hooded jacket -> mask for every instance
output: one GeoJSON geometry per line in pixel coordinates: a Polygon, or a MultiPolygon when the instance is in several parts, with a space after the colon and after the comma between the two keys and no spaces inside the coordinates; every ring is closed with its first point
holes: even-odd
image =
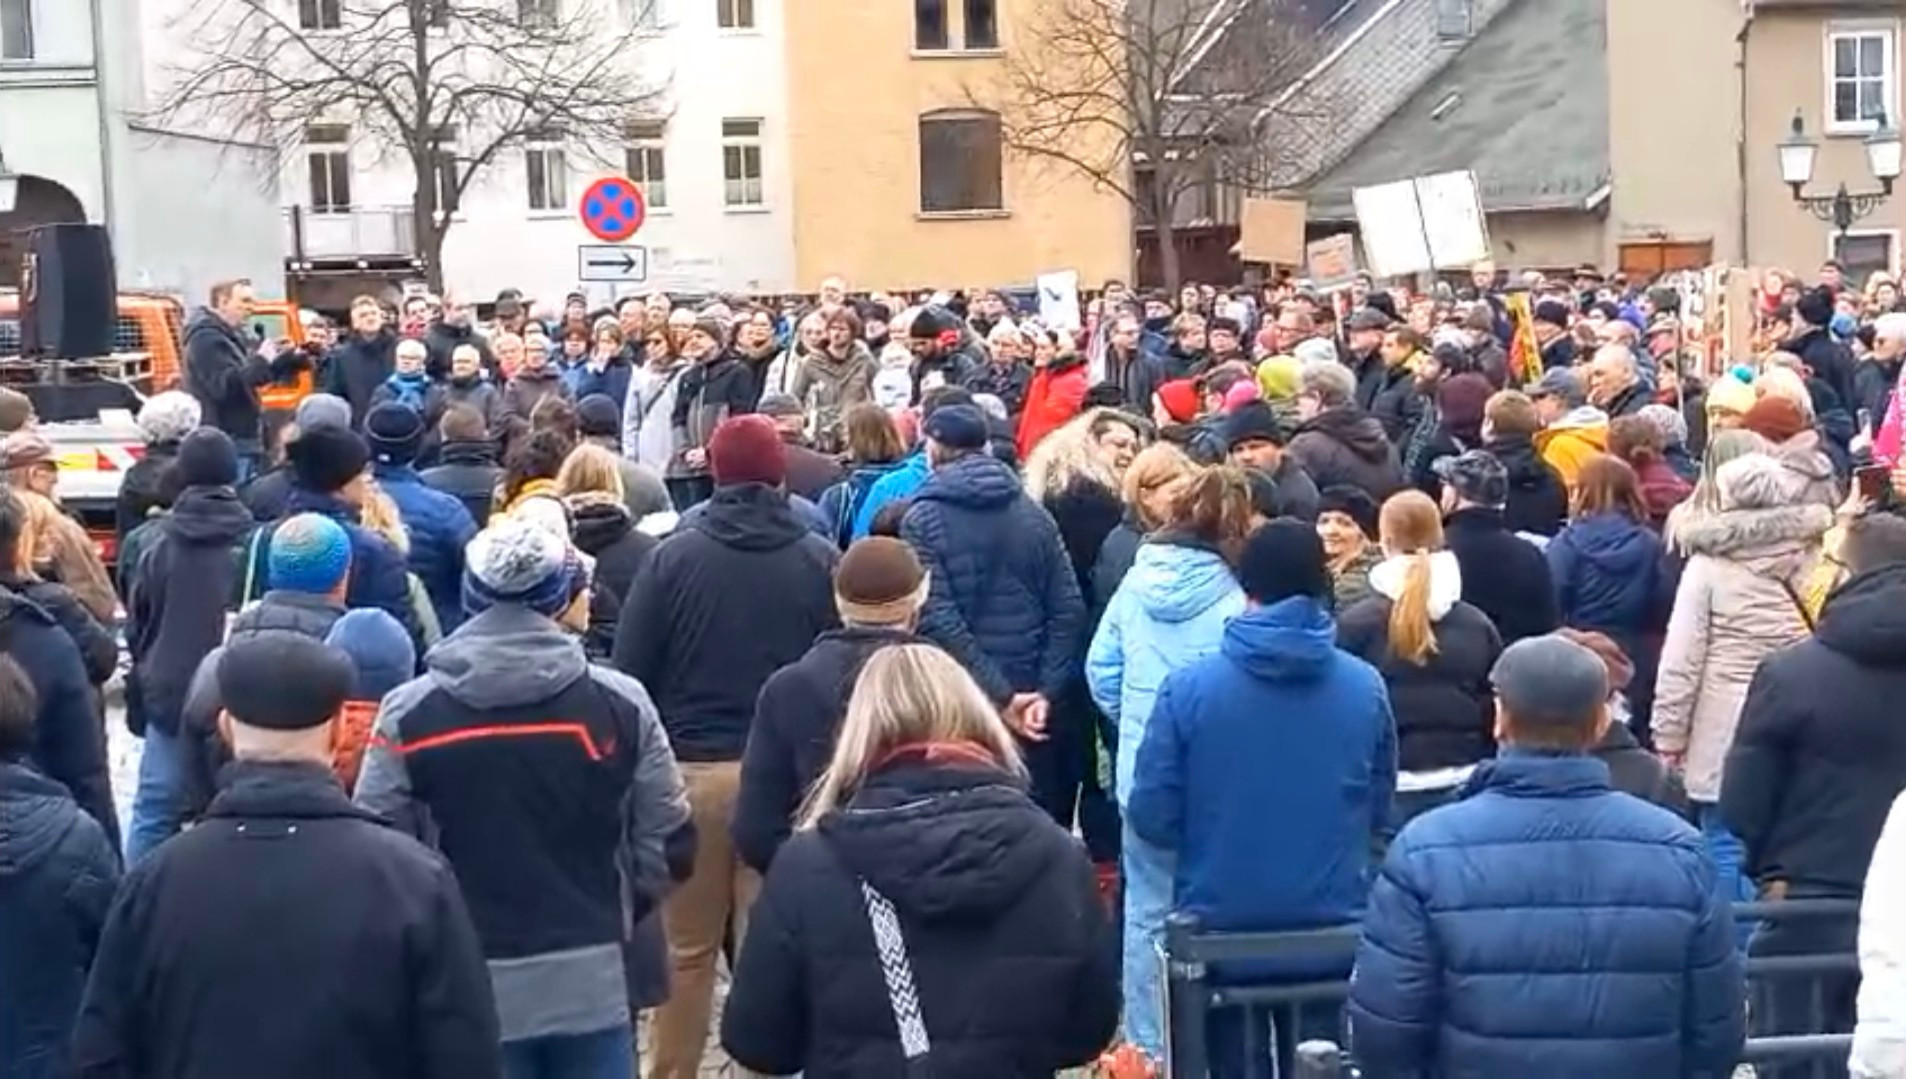
{"type": "Polygon", "coordinates": [[[926,764],[903,759],[875,769],[847,805],[780,848],[755,906],[721,1024],[723,1046],[740,1066],[772,1074],[802,1073],[810,1079],[890,1079],[907,1073],[861,883],[887,899],[895,909],[929,1045],[927,1068],[934,1075],[1032,1079],[1092,1061],[1114,1035],[1119,1011],[1115,952],[1085,852],[1002,773],[993,769],[926,764]]]}
{"type": "Polygon", "coordinates": [[[1669,515],[1675,507],[1688,498],[1692,491],[1692,485],[1678,474],[1664,457],[1650,454],[1634,463],[1639,493],[1648,511],[1650,526],[1659,534],[1664,530],[1669,515]]]}
{"type": "Polygon", "coordinates": [[[46,611],[13,591],[0,587],[0,652],[18,663],[33,685],[39,703],[28,762],[42,774],[65,786],[75,800],[101,827],[115,851],[119,844],[118,819],[113,802],[103,727],[94,711],[92,690],[76,646],[46,611]]]}
{"type": "Polygon", "coordinates": [[[351,406],[352,426],[361,431],[375,393],[395,371],[396,332],[387,327],[367,338],[354,332],[332,349],[325,361],[322,384],[323,391],[346,400],[351,406]]]}
{"type": "MultiPolygon", "coordinates": [[[[1855,376],[1855,361],[1847,345],[1836,339],[1827,328],[1809,330],[1787,343],[1785,348],[1802,359],[1814,377],[1826,383],[1842,404],[1859,400],[1855,376]]],[[[1873,418],[1877,425],[1884,416],[1876,414],[1873,418]]]]}
{"type": "Polygon", "coordinates": [[[1661,539],[1645,525],[1619,513],[1605,512],[1576,519],[1545,547],[1563,625],[1602,632],[1614,639],[1631,658],[1636,656],[1638,639],[1657,622],[1663,585],[1660,567],[1663,550],[1661,539]]]}
{"type": "Polygon", "coordinates": [[[159,536],[143,554],[131,577],[127,605],[127,642],[132,671],[128,679],[128,719],[136,734],[151,726],[169,735],[178,735],[189,682],[203,657],[223,641],[227,617],[241,588],[244,544],[256,524],[230,487],[187,487],[158,526],[159,536]]]}
{"type": "Polygon", "coordinates": [[[731,828],[735,847],[744,863],[766,874],[777,850],[788,840],[801,800],[825,770],[833,754],[836,734],[861,669],[876,652],[892,645],[925,643],[922,639],[899,627],[851,626],[823,634],[802,658],[776,672],[761,689],[742,762],[739,792],[731,828]]]}
{"type": "Polygon", "coordinates": [[[1510,530],[1503,510],[1471,506],[1450,513],[1444,524],[1445,546],[1456,558],[1461,570],[1463,600],[1479,609],[1493,623],[1506,646],[1522,639],[1549,633],[1561,624],[1550,568],[1542,550],[1510,530]]]}
{"type": "Polygon", "coordinates": [[[478,442],[447,442],[442,445],[437,466],[421,471],[420,476],[423,483],[460,501],[479,530],[488,523],[495,494],[503,473],[498,461],[498,448],[492,440],[478,442]]]}
{"type": "Polygon", "coordinates": [[[862,506],[869,497],[876,482],[900,466],[902,461],[872,463],[857,463],[850,466],[841,480],[823,491],[817,502],[818,509],[829,524],[830,535],[844,551],[854,538],[854,524],[862,506]]]}
{"type": "Polygon", "coordinates": [[[1503,464],[1509,483],[1508,496],[1503,512],[1505,525],[1512,532],[1552,537],[1561,530],[1568,516],[1569,502],[1568,487],[1559,471],[1538,453],[1533,438],[1527,435],[1497,435],[1483,447],[1503,464]]]}
{"type": "Polygon", "coordinates": [[[666,366],[649,365],[633,374],[622,412],[622,455],[644,465],[659,475],[665,475],[675,460],[678,449],[672,419],[687,364],[676,363],[666,366]]]}
{"type": "Polygon", "coordinates": [[[169,505],[176,492],[170,473],[179,447],[179,441],[171,440],[147,445],[143,455],[124,471],[115,500],[115,534],[121,549],[131,533],[169,505]]]}
{"type": "Polygon", "coordinates": [[[457,497],[432,488],[410,465],[379,463],[372,469],[379,487],[394,503],[410,541],[406,564],[425,588],[442,630],[447,634],[463,621],[462,584],[465,547],[479,529],[471,513],[457,497]]]}
{"type": "Polygon", "coordinates": [[[722,487],[657,547],[629,590],[616,632],[613,663],[650,689],[677,756],[684,761],[739,761],[760,690],[774,672],[804,655],[821,633],[838,625],[830,577],[841,552],[794,514],[785,495],[757,483],[722,487]]]}
{"type": "Polygon", "coordinates": [[[621,950],[625,926],[639,921],[692,862],[693,834],[679,772],[647,691],[625,675],[588,662],[581,644],[551,620],[524,607],[504,604],[474,616],[426,656],[426,673],[385,696],[357,787],[358,804],[390,816],[410,832],[431,837],[455,870],[489,963],[502,1041],[601,1031],[630,1021],[621,950]]]}
{"type": "Polygon", "coordinates": [[[1086,676],[1093,700],[1118,729],[1114,790],[1123,806],[1131,794],[1135,765],[1161,688],[1170,672],[1217,653],[1225,634],[1225,623],[1245,610],[1245,597],[1231,568],[1219,554],[1185,539],[1175,541],[1168,534],[1140,545],[1131,568],[1110,599],[1087,653],[1086,676]]]}
{"type": "Polygon", "coordinates": [[[118,857],[102,828],[79,808],[64,787],[21,762],[0,762],[0,967],[0,981],[8,988],[0,997],[0,1073],[12,1077],[67,1076],[71,1035],[94,954],[119,877],[118,857]]]}
{"type": "MultiPolygon", "coordinates": [[[[1833,518],[1825,507],[1793,504],[1781,496],[1795,486],[1775,462],[1746,461],[1761,489],[1723,500],[1728,507],[1687,524],[1676,535],[1689,554],[1676,592],[1656,678],[1652,725],[1657,750],[1686,754],[1685,773],[1689,796],[1698,802],[1714,804],[1721,795],[1723,764],[1757,668],[1768,656],[1807,637],[1811,628],[1797,598],[1819,555],[1822,539],[1833,518]]],[[[1723,471],[1728,478],[1741,481],[1738,461],[1723,471]]]]}
{"type": "Polygon", "coordinates": [[[1906,696],[1906,565],[1878,567],[1850,578],[1827,601],[1814,636],[1768,656],[1755,673],[1726,763],[1720,803],[1723,819],[1745,846],[1747,871],[1758,881],[1781,880],[1815,894],[1858,896],[1890,804],[1906,783],[1906,725],[1900,722],[1900,701],[1906,696]]]}
{"type": "Polygon", "coordinates": [[[1842,500],[1842,486],[1831,456],[1823,448],[1823,439],[1817,430],[1806,430],[1771,448],[1771,453],[1799,482],[1799,490],[1793,497],[1798,502],[1822,506],[1830,510],[1837,508],[1842,500]]]}
{"type": "Polygon", "coordinates": [[[1359,1063],[1372,1075],[1543,1076],[1549,1079],[1606,1079],[1611,1076],[1711,1077],[1732,1075],[1745,1035],[1744,976],[1732,919],[1700,834],[1671,813],[1610,789],[1607,766],[1584,755],[1553,756],[1512,750],[1476,770],[1459,802],[1416,818],[1397,836],[1373,885],[1346,1012],[1359,1063]]]}
{"type": "Polygon", "coordinates": [[[95,686],[104,686],[116,671],[119,649],[117,635],[109,630],[84,607],[73,592],[58,582],[0,574],[0,585],[39,606],[65,631],[79,650],[89,682],[95,686]]]}
{"type": "Polygon", "coordinates": [[[1300,426],[1285,451],[1304,468],[1319,490],[1346,484],[1363,490],[1379,503],[1406,485],[1395,448],[1385,436],[1383,425],[1373,416],[1352,406],[1326,410],[1300,426]]]}
{"type": "MultiPolygon", "coordinates": [[[[1074,355],[1054,358],[1048,367],[1035,369],[1026,392],[1024,409],[1019,418],[1016,446],[1020,459],[1027,460],[1040,441],[1079,414],[1090,385],[1087,367],[1083,357],[1074,355]]],[[[1143,407],[1150,409],[1149,398],[1143,407]]]]}
{"type": "Polygon", "coordinates": [[[1386,827],[1397,773],[1395,727],[1382,677],[1371,666],[1335,647],[1335,628],[1323,604],[1310,597],[1294,597],[1241,614],[1223,627],[1220,654],[1179,666],[1163,682],[1125,803],[1126,819],[1139,837],[1176,854],[1175,906],[1211,930],[1270,931],[1311,928],[1356,920],[1364,904],[1373,839],[1386,827]]]}
{"type": "Polygon", "coordinates": [[[872,400],[872,381],[879,365],[864,342],[854,340],[845,358],[836,358],[826,347],[810,352],[791,379],[790,392],[802,405],[809,419],[809,436],[823,449],[845,448],[841,417],[850,406],[872,400]]]}
{"type": "Polygon", "coordinates": [[[910,501],[932,476],[932,470],[923,448],[914,452],[873,480],[854,517],[851,539],[860,539],[870,534],[875,519],[883,508],[894,502],[910,501]]]}
{"type": "Polygon", "coordinates": [[[1573,492],[1578,482],[1582,466],[1592,457],[1606,452],[1609,418],[1600,409],[1585,405],[1572,410],[1535,435],[1533,441],[1542,458],[1557,471],[1569,492],[1573,492]]]}
{"type": "Polygon", "coordinates": [[[527,430],[536,407],[546,398],[554,396],[573,401],[573,393],[552,362],[539,369],[520,367],[505,385],[502,396],[501,412],[504,423],[515,429],[527,430]]]}
{"type": "Polygon", "coordinates": [[[935,469],[916,495],[900,526],[901,538],[912,545],[930,575],[930,589],[918,632],[957,658],[993,700],[1002,704],[1017,692],[1042,692],[1049,701],[1058,699],[1076,667],[1086,614],[1076,574],[1051,516],[1023,492],[1012,470],[989,455],[966,455],[935,469]]]}
{"type": "Polygon", "coordinates": [[[496,1011],[459,883],[445,861],[351,802],[322,764],[244,762],[234,766],[228,783],[199,825],[167,842],[129,873],[104,931],[75,1039],[75,1068],[81,1076],[196,1076],[212,1079],[270,1076],[297,1079],[348,1075],[365,1079],[493,1079],[500,1075],[496,1011]]]}
{"type": "Polygon", "coordinates": [[[1494,754],[1494,693],[1488,677],[1503,647],[1497,630],[1480,610],[1460,600],[1463,585],[1457,557],[1446,551],[1432,555],[1428,609],[1436,648],[1420,666],[1393,654],[1389,638],[1389,620],[1393,603],[1401,593],[1408,560],[1389,558],[1370,573],[1375,595],[1340,614],[1337,629],[1338,646],[1374,666],[1384,679],[1397,727],[1399,768],[1406,772],[1421,772],[1472,765],[1494,754]]]}
{"type": "Polygon", "coordinates": [[[595,559],[590,598],[590,627],[584,638],[585,648],[592,659],[608,661],[612,653],[623,603],[636,576],[660,541],[634,528],[634,521],[624,504],[606,499],[570,504],[571,536],[578,549],[595,559]]]}

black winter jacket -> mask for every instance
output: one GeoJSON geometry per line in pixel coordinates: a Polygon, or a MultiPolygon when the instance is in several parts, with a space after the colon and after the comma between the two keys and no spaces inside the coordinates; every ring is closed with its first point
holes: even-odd
{"type": "Polygon", "coordinates": [[[28,760],[40,773],[64,785],[79,805],[99,824],[116,851],[119,841],[118,820],[112,796],[104,732],[93,708],[94,696],[78,651],[69,637],[46,611],[16,592],[0,587],[0,653],[12,658],[28,676],[39,702],[28,760]]]}
{"type": "Polygon", "coordinates": [[[890,645],[925,643],[911,632],[885,627],[850,627],[823,634],[803,658],[777,671],[764,686],[758,700],[743,759],[738,800],[731,826],[734,843],[744,863],[765,874],[776,852],[791,834],[793,819],[803,797],[825,769],[833,752],[836,734],[861,668],[874,653],[890,645]]]}
{"type": "Polygon", "coordinates": [[[759,690],[775,671],[803,656],[821,633],[838,625],[831,577],[841,552],[793,513],[785,495],[757,483],[724,487],[655,549],[626,595],[614,643],[614,666],[638,679],[651,693],[678,758],[687,761],[733,761],[741,758],[759,690]]]}
{"type": "Polygon", "coordinates": [[[0,575],[0,584],[38,605],[65,631],[79,650],[90,683],[98,687],[108,681],[116,670],[118,653],[116,636],[98,621],[70,589],[56,582],[0,575]]]}
{"type": "Polygon", "coordinates": [[[1285,451],[1298,462],[1320,490],[1341,484],[1361,488],[1379,504],[1406,485],[1396,450],[1385,434],[1383,425],[1371,415],[1351,406],[1327,410],[1301,425],[1285,451]]]}
{"type": "Polygon", "coordinates": [[[226,614],[239,595],[245,540],[256,524],[231,488],[189,487],[180,495],[171,512],[159,522],[160,535],[141,556],[128,587],[126,630],[131,667],[127,685],[127,717],[136,734],[150,726],[176,736],[189,685],[201,660],[223,640],[226,614]]]}
{"type": "MultiPolygon", "coordinates": [[[[1845,403],[1859,401],[1854,360],[1850,349],[1825,329],[1813,329],[1787,342],[1786,349],[1802,359],[1814,377],[1826,383],[1844,407],[1856,408],[1845,403]]],[[[1873,419],[1876,426],[1883,417],[1876,414],[1873,419]]]]}
{"type": "Polygon", "coordinates": [[[349,802],[328,769],[318,765],[241,762],[200,825],[164,844],[129,874],[107,922],[75,1039],[75,1070],[80,1077],[156,1076],[399,1079],[484,1079],[501,1075],[496,1014],[480,946],[452,872],[442,858],[349,802]]]}
{"type": "Polygon", "coordinates": [[[597,560],[591,584],[590,625],[583,638],[589,658],[607,661],[613,653],[616,633],[624,601],[637,574],[660,542],[656,537],[636,530],[626,506],[615,502],[594,502],[572,507],[572,538],[577,547],[597,560]]]}
{"type": "Polygon", "coordinates": [[[901,524],[901,537],[913,546],[930,575],[930,590],[918,631],[959,659],[994,701],[1003,703],[1017,692],[1040,692],[1056,700],[1075,671],[1083,646],[1085,610],[1077,575],[1052,517],[1021,491],[1016,475],[1005,465],[986,455],[962,457],[935,470],[916,494],[901,524]]]}
{"type": "Polygon", "coordinates": [[[1403,660],[1390,650],[1388,623],[1392,601],[1378,593],[1342,613],[1338,626],[1338,646],[1374,665],[1384,677],[1397,725],[1399,771],[1423,771],[1474,764],[1494,755],[1494,697],[1489,675],[1502,649],[1501,639],[1487,617],[1469,603],[1457,602],[1433,627],[1438,648],[1421,667],[1403,660]]]}
{"type": "Polygon", "coordinates": [[[1889,808],[1906,784],[1906,724],[1901,723],[1899,702],[1906,697],[1906,566],[1891,565],[1854,576],[1828,597],[1813,638],[1764,658],[1753,677],[1723,775],[1720,807],[1725,824],[1742,839],[1749,873],[1759,881],[1781,880],[1818,894],[1858,896],[1889,808]]]}
{"type": "Polygon", "coordinates": [[[1115,951],[1085,852],[1001,773],[978,767],[931,766],[902,759],[874,772],[845,808],[789,841],[777,855],[753,914],[722,1023],[723,1047],[742,1066],[774,1074],[802,1072],[810,1079],[887,1079],[908,1074],[860,884],[864,880],[895,908],[930,1046],[926,1075],[1028,1079],[1092,1061],[1114,1034],[1119,1011],[1115,951]]]}
{"type": "Polygon", "coordinates": [[[361,431],[374,395],[395,370],[394,359],[397,335],[387,327],[367,339],[354,333],[338,344],[327,357],[323,382],[323,391],[344,399],[351,405],[353,428],[361,431]]]}
{"type": "Polygon", "coordinates": [[[502,476],[497,447],[493,441],[480,442],[451,442],[443,444],[439,457],[439,464],[420,473],[421,478],[426,485],[458,498],[466,507],[479,528],[486,525],[492,512],[494,497],[502,476]]]}
{"type": "Polygon", "coordinates": [[[115,534],[122,547],[127,537],[156,511],[168,507],[178,488],[169,474],[179,446],[175,440],[147,446],[143,456],[126,469],[115,499],[115,534]]]}
{"type": "Polygon", "coordinates": [[[1561,623],[1548,562],[1540,548],[1509,531],[1503,510],[1469,507],[1450,514],[1444,526],[1446,548],[1455,554],[1462,576],[1462,599],[1493,621],[1504,645],[1554,631],[1561,623]]]}
{"type": "Polygon", "coordinates": [[[426,331],[424,342],[428,351],[427,371],[433,381],[440,382],[449,377],[452,354],[457,347],[466,344],[474,346],[478,351],[481,364],[484,370],[494,373],[499,372],[498,364],[487,338],[468,325],[456,326],[436,321],[426,331]]]}
{"type": "Polygon", "coordinates": [[[1683,783],[1678,774],[1667,767],[1659,757],[1640,745],[1628,723],[1617,721],[1611,723],[1601,742],[1589,753],[1609,768],[1611,787],[1662,807],[1686,819],[1692,819],[1692,807],[1683,783]]]}
{"type": "MultiPolygon", "coordinates": [[[[671,419],[678,454],[689,449],[706,448],[717,426],[728,417],[753,412],[758,385],[746,365],[731,353],[689,367],[681,377],[671,419]]],[[[686,466],[679,458],[671,463],[670,475],[707,474],[706,464],[697,470],[686,466]]]]}
{"type": "Polygon", "coordinates": [[[1394,445],[1403,445],[1431,409],[1431,398],[1419,387],[1409,363],[1385,368],[1380,375],[1373,401],[1366,411],[1381,424],[1384,436],[1394,445]]]}
{"type": "Polygon", "coordinates": [[[80,810],[63,787],[22,763],[0,762],[0,983],[8,987],[0,999],[0,1073],[14,1079],[67,1076],[71,1036],[88,973],[119,875],[118,857],[98,824],[80,810]]]}
{"type": "Polygon", "coordinates": [[[1876,431],[1884,420],[1888,405],[1897,385],[1901,364],[1900,360],[1883,361],[1869,357],[1858,363],[1854,377],[1856,398],[1846,406],[1854,415],[1856,425],[1858,410],[1865,408],[1876,431]]]}
{"type": "Polygon", "coordinates": [[[1536,452],[1531,436],[1524,435],[1500,435],[1485,444],[1484,448],[1504,465],[1510,483],[1503,517],[1509,530],[1551,537],[1559,533],[1566,522],[1569,506],[1568,491],[1560,473],[1536,452]]]}
{"type": "Polygon", "coordinates": [[[1046,499],[1043,504],[1059,529],[1060,538],[1073,567],[1083,597],[1089,606],[1101,609],[1110,599],[1110,595],[1096,596],[1094,574],[1102,547],[1124,517],[1125,509],[1118,493],[1088,478],[1077,477],[1057,494],[1046,499]]]}
{"type": "Polygon", "coordinates": [[[209,309],[198,309],[187,323],[184,332],[184,388],[201,403],[203,425],[221,429],[243,448],[257,448],[260,437],[259,386],[309,367],[310,359],[300,352],[288,351],[268,361],[258,354],[256,346],[209,309]]]}

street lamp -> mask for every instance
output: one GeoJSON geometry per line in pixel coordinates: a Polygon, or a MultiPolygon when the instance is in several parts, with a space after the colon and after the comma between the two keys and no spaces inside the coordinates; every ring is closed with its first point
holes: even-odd
{"type": "Polygon", "coordinates": [[[19,177],[11,172],[5,163],[4,154],[0,152],[0,213],[10,213],[16,208],[19,182],[19,177]]]}
{"type": "Polygon", "coordinates": [[[1850,193],[1843,181],[1832,195],[1805,195],[1802,190],[1812,178],[1819,144],[1806,136],[1801,114],[1797,110],[1792,120],[1790,136],[1776,146],[1782,180],[1790,186],[1793,198],[1819,220],[1833,224],[1843,240],[1855,222],[1871,214],[1891,195],[1894,183],[1901,173],[1902,149],[1900,134],[1882,113],[1874,130],[1863,142],[1869,170],[1881,185],[1878,192],[1850,193]]]}

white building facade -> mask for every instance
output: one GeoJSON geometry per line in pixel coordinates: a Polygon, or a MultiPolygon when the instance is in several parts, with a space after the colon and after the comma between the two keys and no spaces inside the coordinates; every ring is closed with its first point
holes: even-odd
{"type": "MultiPolygon", "coordinates": [[[[629,119],[618,145],[583,145],[554,132],[549,139],[505,150],[471,174],[451,217],[441,259],[445,289],[469,303],[486,302],[508,287],[554,303],[580,286],[595,302],[646,291],[771,293],[793,290],[793,258],[780,0],[595,0],[640,29],[631,59],[644,81],[664,88],[651,110],[629,119]],[[626,174],[645,191],[650,213],[640,232],[627,242],[647,249],[648,275],[642,282],[583,284],[577,248],[596,243],[577,219],[579,198],[593,179],[626,174]]],[[[404,250],[416,178],[408,156],[342,124],[312,124],[284,161],[282,195],[295,258],[347,266],[358,255],[368,264],[404,250]]],[[[472,152],[452,138],[443,144],[448,152],[472,152]]],[[[537,0],[568,5],[588,0],[537,0]]]]}

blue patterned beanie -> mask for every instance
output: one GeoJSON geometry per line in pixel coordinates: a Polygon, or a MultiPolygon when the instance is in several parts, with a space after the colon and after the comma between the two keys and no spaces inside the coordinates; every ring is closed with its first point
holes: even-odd
{"type": "Polygon", "coordinates": [[[271,534],[267,575],[269,588],[294,592],[321,595],[330,593],[348,572],[351,558],[350,536],[341,525],[321,515],[305,513],[291,517],[279,525],[271,534]]]}

